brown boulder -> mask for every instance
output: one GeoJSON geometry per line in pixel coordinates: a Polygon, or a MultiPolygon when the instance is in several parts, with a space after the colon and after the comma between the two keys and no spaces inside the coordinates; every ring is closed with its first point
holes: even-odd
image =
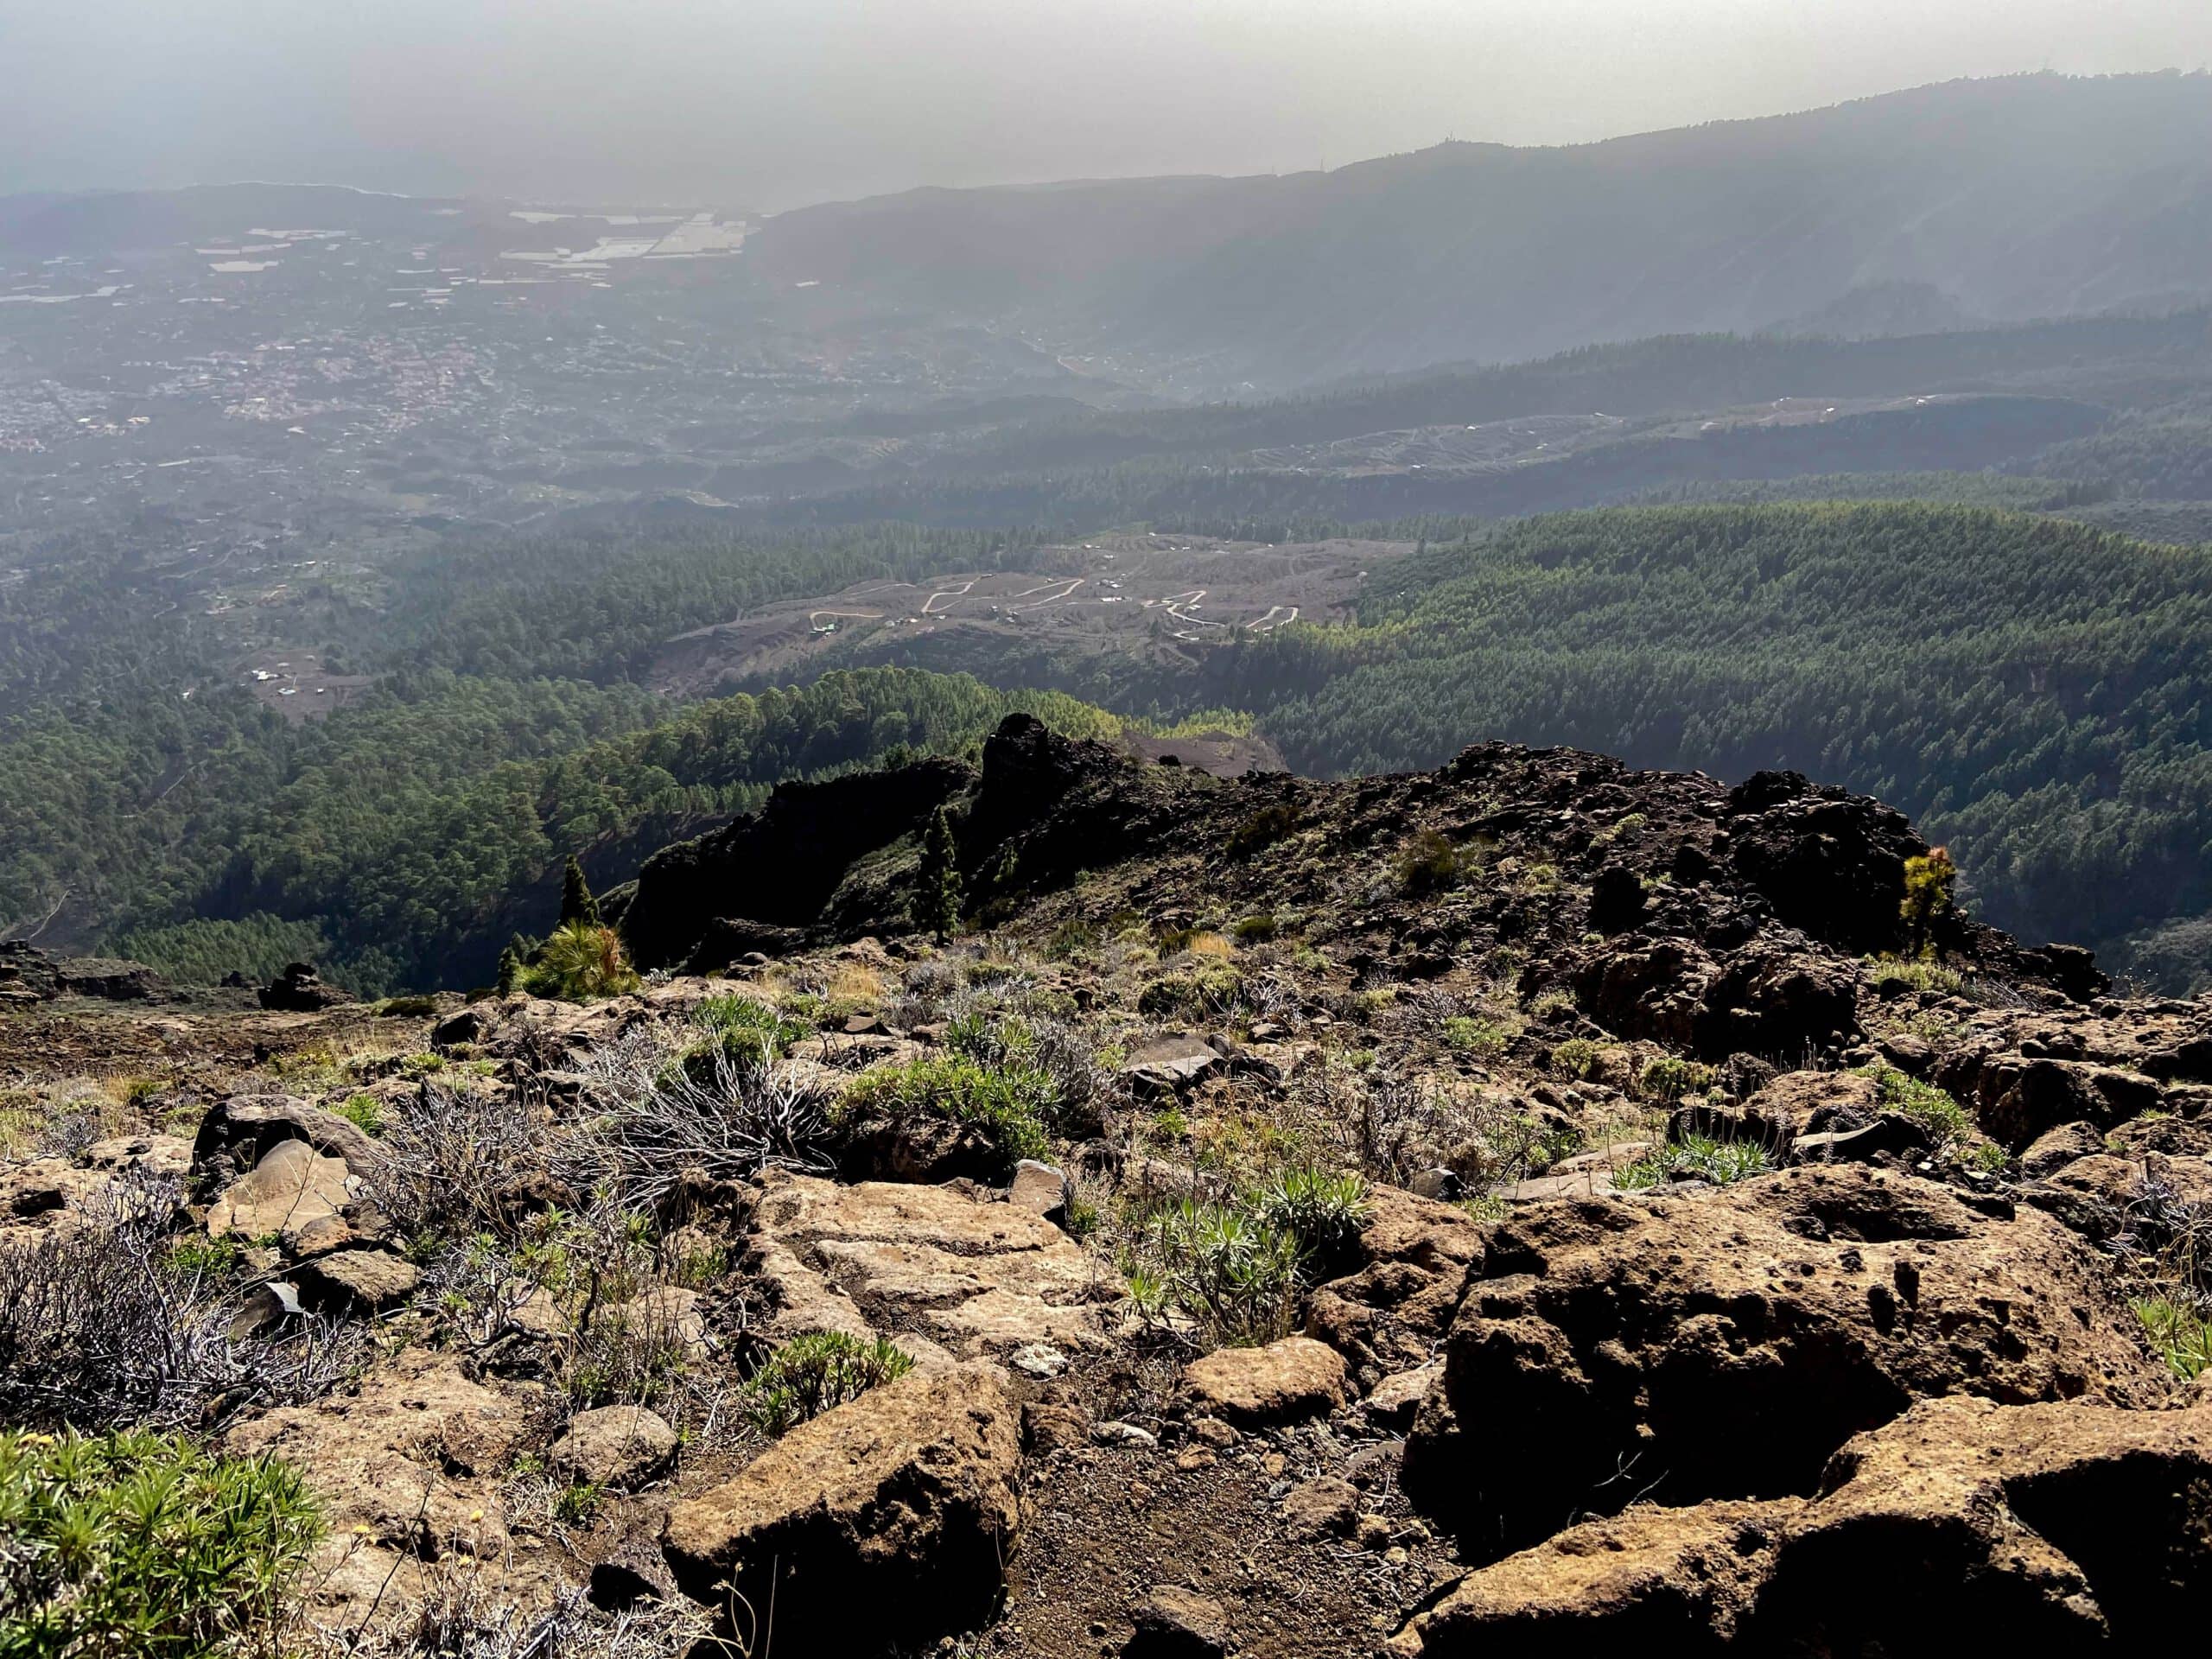
{"type": "Polygon", "coordinates": [[[1337,1476],[1320,1476],[1295,1485],[1282,1499],[1280,1512],[1293,1537],[1314,1538],[1331,1535],[1349,1535],[1354,1529],[1359,1516],[1360,1491],[1350,1482],[1337,1476]]]}
{"type": "Polygon", "coordinates": [[[209,1209],[207,1226],[211,1236],[219,1238],[233,1234],[250,1239],[276,1235],[335,1216],[351,1199],[347,1166],[342,1160],[320,1155],[304,1141],[287,1140],[274,1142],[245,1174],[223,1189],[209,1209]]]}
{"type": "Polygon", "coordinates": [[[679,1585],[696,1600],[727,1607],[732,1589],[756,1611],[774,1605],[778,1642],[798,1651],[856,1651],[876,1646],[914,1646],[982,1621],[994,1607],[1019,1520],[1019,1420],[1003,1373],[984,1363],[932,1374],[912,1373],[796,1428],[728,1483],[672,1507],[663,1544],[679,1585]]]}
{"type": "Polygon", "coordinates": [[[395,1306],[412,1295],[422,1281],[421,1271],[400,1256],[373,1249],[342,1249],[301,1264],[295,1276],[301,1299],[310,1310],[376,1313],[395,1306]]]}
{"type": "Polygon", "coordinates": [[[2177,1159],[2202,1159],[2212,1157],[2212,1121],[2154,1115],[2139,1117],[2119,1126],[2111,1134],[2110,1145],[2115,1152],[2132,1156],[2158,1154],[2177,1159]]]}
{"type": "Polygon", "coordinates": [[[217,1185],[255,1167],[269,1149],[283,1141],[302,1141],[323,1156],[341,1160],[353,1175],[366,1176],[381,1162],[373,1141],[354,1124],[294,1096],[277,1095],[231,1096],[209,1110],[199,1128],[192,1147],[192,1168],[198,1180],[217,1185]]]}
{"type": "Polygon", "coordinates": [[[601,1486],[631,1487],[664,1469],[677,1451],[677,1437],[668,1423],[656,1413],[637,1406],[614,1406],[583,1412],[570,1419],[565,1431],[549,1450],[548,1459],[552,1466],[572,1478],[601,1486]]]}
{"type": "Polygon", "coordinates": [[[1309,1338],[1293,1336],[1258,1348],[1224,1348],[1192,1362],[1185,1370],[1184,1390],[1200,1414],[1216,1416],[1239,1427],[1251,1427],[1294,1422],[1332,1410],[1345,1402],[1347,1378],[1345,1362],[1332,1348],[1309,1338]]]}
{"type": "Polygon", "coordinates": [[[777,1340],[815,1330],[836,1330],[861,1338],[892,1334],[912,1351],[936,1349],[956,1357],[1004,1356],[1039,1342],[1071,1354],[1103,1345],[1090,1261],[1080,1247],[1045,1217],[1015,1205],[982,1201],[962,1187],[868,1182],[850,1185],[771,1170],[750,1192],[746,1265],[774,1309],[760,1333],[777,1340]]]}
{"type": "Polygon", "coordinates": [[[1587,1522],[1461,1579],[1433,1609],[1417,1617],[1388,1647],[1392,1653],[1429,1659],[1557,1659],[1560,1655],[1628,1648],[1670,1656],[1708,1655],[1725,1651],[1772,1568],[1780,1527],[1802,1506],[1801,1499],[1715,1501],[1681,1510],[1639,1503],[1618,1516],[1587,1522]]]}
{"type": "Polygon", "coordinates": [[[534,1401],[467,1378],[458,1356],[411,1346],[371,1370],[355,1393],[335,1392],[310,1405],[279,1408],[230,1430],[223,1448],[238,1455],[265,1452],[283,1458],[305,1476],[321,1505],[328,1532],[306,1591],[324,1622],[350,1628],[374,1605],[396,1617],[429,1591],[423,1565],[457,1553],[475,1557],[483,1595],[523,1611],[552,1599],[565,1586],[548,1580],[550,1562],[512,1548],[501,1491],[512,1456],[527,1432],[534,1401]]]}
{"type": "Polygon", "coordinates": [[[2080,1160],[2101,1154],[2106,1151],[2105,1135],[2092,1123],[2083,1121],[2062,1124],[2040,1134],[2019,1155],[2021,1175],[2031,1179],[2043,1179],[2080,1160]]]}
{"type": "Polygon", "coordinates": [[[1955,1396],[1919,1404],[1888,1425],[1850,1440],[1830,1462],[1814,1497],[1710,1501],[1682,1510],[1639,1504],[1612,1518],[1586,1522],[1465,1577],[1389,1645],[1407,1659],[1511,1659],[1607,1649],[1641,1637],[1662,1653],[1942,1656],[1983,1649],[2032,1653],[2152,1650],[2164,1634],[2186,1626],[2212,1585],[2212,1408],[2136,1412],[2076,1402],[2012,1407],[1955,1396]]]}
{"type": "Polygon", "coordinates": [[[1807,1492],[1835,1447],[1924,1398],[1961,1392],[2014,1403],[2084,1397],[2141,1404],[2164,1396],[2167,1379],[2121,1332],[2129,1322],[2094,1249],[2051,1217],[2031,1209],[2005,1218],[1971,1209],[1946,1186],[1845,1165],[1792,1169],[1693,1198],[1565,1201],[1519,1213],[1491,1230],[1484,1277],[1472,1283],[1448,1339],[1444,1379],[1423,1403],[1407,1450],[1407,1491],[1472,1536],[1518,1545],[1578,1509],[1603,1510],[1643,1493],[1670,1501],[1807,1492]]]}
{"type": "Polygon", "coordinates": [[[1802,1071],[1783,1074],[1763,1086],[1745,1103],[1742,1111],[1746,1125],[1764,1144],[1786,1146],[1794,1137],[1826,1130],[1858,1128],[1874,1121],[1880,1114],[1878,1091],[1873,1077],[1862,1071],[1802,1071]]]}
{"type": "Polygon", "coordinates": [[[1370,1192],[1369,1217],[1360,1233],[1357,1249],[1364,1263],[1358,1271],[1321,1286],[1313,1297],[1307,1330],[1350,1359],[1362,1383],[1371,1386],[1385,1376],[1426,1363],[1450,1325],[1471,1270],[1482,1258],[1482,1229],[1463,1211],[1451,1205],[1424,1199],[1395,1187],[1378,1187],[1370,1192]]]}
{"type": "Polygon", "coordinates": [[[1220,1602],[1182,1586],[1156,1586],[1134,1605],[1129,1611],[1135,1631],[1124,1649],[1125,1659],[1216,1659],[1229,1652],[1231,1638],[1227,1613],[1220,1602]]]}
{"type": "Polygon", "coordinates": [[[1956,1653],[1968,1646],[2021,1652],[2146,1651],[2191,1622],[2212,1588],[2212,1410],[2137,1412],[2063,1403],[2004,1408],[1982,1400],[1956,1398],[1923,1403],[1887,1427],[1851,1441],[1830,1464],[1819,1499],[1789,1529],[1744,1644],[1753,1651],[1956,1653]],[[1877,1586],[1880,1594],[1851,1594],[1852,1586],[1877,1586]]]}
{"type": "Polygon", "coordinates": [[[2014,1152],[2021,1151],[2057,1125],[2083,1121],[2103,1129],[2160,1105],[2160,1085],[2139,1073],[2082,1060],[2009,1053],[1986,1054],[1970,1052],[1945,1060],[1937,1069],[1937,1082],[1970,1108],[1981,1130],[2014,1152]]]}

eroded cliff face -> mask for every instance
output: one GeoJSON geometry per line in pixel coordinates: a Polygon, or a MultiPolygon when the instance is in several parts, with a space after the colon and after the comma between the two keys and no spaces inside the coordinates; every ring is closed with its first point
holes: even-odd
{"type": "Polygon", "coordinates": [[[542,1630],[549,1651],[675,1654],[708,1635],[820,1651],[908,1652],[949,1637],[973,1654],[1516,1655],[1656,1637],[1671,1652],[1948,1652],[1970,1637],[2130,1651],[2181,1618],[2212,1576],[2212,1406],[2193,1379],[2212,1357],[2212,1005],[2114,997],[2085,957],[1942,917],[1929,956],[1900,961],[1904,862],[1929,849],[1897,813],[1787,774],[1731,786],[1574,753],[1482,745],[1432,774],[1326,782],[1144,764],[1016,717],[980,755],[780,791],[760,816],[660,854],[611,912],[651,977],[636,993],[580,1005],[519,996],[400,1005],[134,1007],[57,985],[0,1015],[11,1135],[0,1178],[0,1282],[17,1288],[0,1316],[0,1414],[41,1427],[149,1421],[300,1467],[332,1524],[302,1595],[334,1638],[399,1655],[456,1619],[542,1630]],[[939,948],[908,924],[922,828],[949,806],[969,927],[939,948]]]}

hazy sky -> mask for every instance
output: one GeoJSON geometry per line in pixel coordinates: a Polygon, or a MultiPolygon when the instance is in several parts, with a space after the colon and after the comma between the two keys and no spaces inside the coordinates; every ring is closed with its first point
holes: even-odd
{"type": "Polygon", "coordinates": [[[908,187],[1179,171],[1287,172],[1459,138],[1549,143],[1826,104],[1931,80],[2042,68],[2092,73],[2212,64],[2212,0],[0,0],[0,190],[302,178],[419,192],[471,190],[570,199],[688,199],[770,207],[908,187]]]}

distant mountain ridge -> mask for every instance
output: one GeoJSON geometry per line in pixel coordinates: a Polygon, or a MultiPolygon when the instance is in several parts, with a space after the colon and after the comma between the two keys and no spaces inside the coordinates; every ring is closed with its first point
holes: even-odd
{"type": "Polygon", "coordinates": [[[1456,360],[1518,361],[1588,344],[1676,332],[1750,332],[1837,311],[1857,333],[1853,292],[1934,292],[1947,310],[1996,321],[2174,306],[2212,293],[2212,76],[2168,74],[2089,79],[2042,74],[1932,86],[1822,110],[1546,149],[1456,143],[1318,174],[1235,179],[1185,177],[974,190],[933,190],[794,211],[772,219],[747,251],[747,265],[769,282],[842,284],[906,304],[1014,317],[1056,340],[1093,343],[1102,354],[1142,353],[1196,386],[1279,387],[1456,360]]]}

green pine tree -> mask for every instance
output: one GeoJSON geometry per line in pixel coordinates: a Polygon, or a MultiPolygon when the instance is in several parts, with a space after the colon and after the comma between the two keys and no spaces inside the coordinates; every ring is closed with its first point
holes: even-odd
{"type": "Polygon", "coordinates": [[[512,942],[502,952],[499,960],[497,973],[497,991],[503,997],[511,995],[517,989],[524,969],[524,959],[512,942]]]}
{"type": "Polygon", "coordinates": [[[572,854],[567,858],[564,867],[559,925],[564,926],[580,923],[595,926],[601,925],[601,919],[596,900],[590,890],[577,858],[572,854]]]}
{"type": "Polygon", "coordinates": [[[924,837],[914,913],[917,924],[931,932],[940,944],[947,941],[958,926],[961,906],[961,887],[957,865],[957,848],[950,814],[944,806],[937,808],[924,837]]]}

